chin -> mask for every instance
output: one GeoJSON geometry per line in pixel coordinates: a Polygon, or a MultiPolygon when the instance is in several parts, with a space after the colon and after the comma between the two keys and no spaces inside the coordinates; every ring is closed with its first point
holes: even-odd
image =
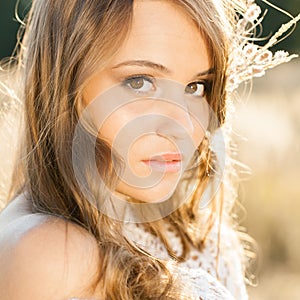
{"type": "Polygon", "coordinates": [[[151,188],[145,189],[141,189],[129,186],[125,184],[120,183],[118,188],[117,191],[122,194],[130,197],[139,201],[149,203],[160,203],[165,201],[169,199],[174,193],[177,185],[177,181],[171,182],[166,182],[166,184],[163,180],[161,183],[151,188]]]}

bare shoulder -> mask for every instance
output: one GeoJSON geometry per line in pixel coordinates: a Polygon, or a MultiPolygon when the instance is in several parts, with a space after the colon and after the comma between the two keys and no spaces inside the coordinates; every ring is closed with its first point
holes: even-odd
{"type": "Polygon", "coordinates": [[[95,286],[100,265],[99,253],[97,243],[94,237],[87,232],[84,228],[59,218],[42,214],[28,214],[20,217],[0,231],[0,299],[5,300],[9,300],[20,299],[24,300],[47,299],[66,299],[74,297],[83,297],[85,298],[94,297],[93,288],[95,286]]]}

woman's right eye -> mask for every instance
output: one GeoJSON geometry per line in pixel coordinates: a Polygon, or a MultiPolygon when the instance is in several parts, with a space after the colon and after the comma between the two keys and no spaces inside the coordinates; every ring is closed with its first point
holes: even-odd
{"type": "Polygon", "coordinates": [[[155,90],[155,88],[152,80],[151,79],[151,78],[144,76],[135,76],[126,79],[123,81],[123,85],[137,93],[147,93],[155,90]]]}

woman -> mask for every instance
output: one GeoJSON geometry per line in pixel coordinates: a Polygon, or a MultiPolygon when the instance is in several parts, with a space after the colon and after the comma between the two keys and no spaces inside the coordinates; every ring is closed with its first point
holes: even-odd
{"type": "MultiPolygon", "coordinates": [[[[236,65],[228,60],[239,38],[233,35],[237,11],[241,14],[252,4],[235,1],[165,0],[158,1],[144,0],[79,1],[35,0],[31,9],[24,38],[24,47],[20,57],[20,70],[24,79],[24,139],[14,173],[9,203],[0,216],[0,299],[9,299],[248,299],[244,283],[245,261],[240,239],[233,227],[231,213],[234,196],[231,183],[233,173],[225,154],[223,137],[218,128],[230,129],[225,122],[227,92],[237,84],[226,78],[234,73],[236,65]],[[213,147],[210,135],[217,137],[217,146],[213,147]]],[[[245,27],[256,20],[248,18],[245,27]]]]}

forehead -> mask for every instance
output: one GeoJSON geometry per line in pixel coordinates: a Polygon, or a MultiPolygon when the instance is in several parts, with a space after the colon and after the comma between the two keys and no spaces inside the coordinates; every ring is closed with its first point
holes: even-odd
{"type": "Polygon", "coordinates": [[[140,59],[151,60],[168,66],[173,65],[175,68],[180,66],[193,65],[197,72],[203,69],[209,69],[209,57],[206,43],[201,34],[199,29],[189,15],[180,7],[172,1],[142,0],[137,0],[134,5],[132,26],[128,36],[125,42],[120,48],[115,60],[126,59],[140,59]]]}

